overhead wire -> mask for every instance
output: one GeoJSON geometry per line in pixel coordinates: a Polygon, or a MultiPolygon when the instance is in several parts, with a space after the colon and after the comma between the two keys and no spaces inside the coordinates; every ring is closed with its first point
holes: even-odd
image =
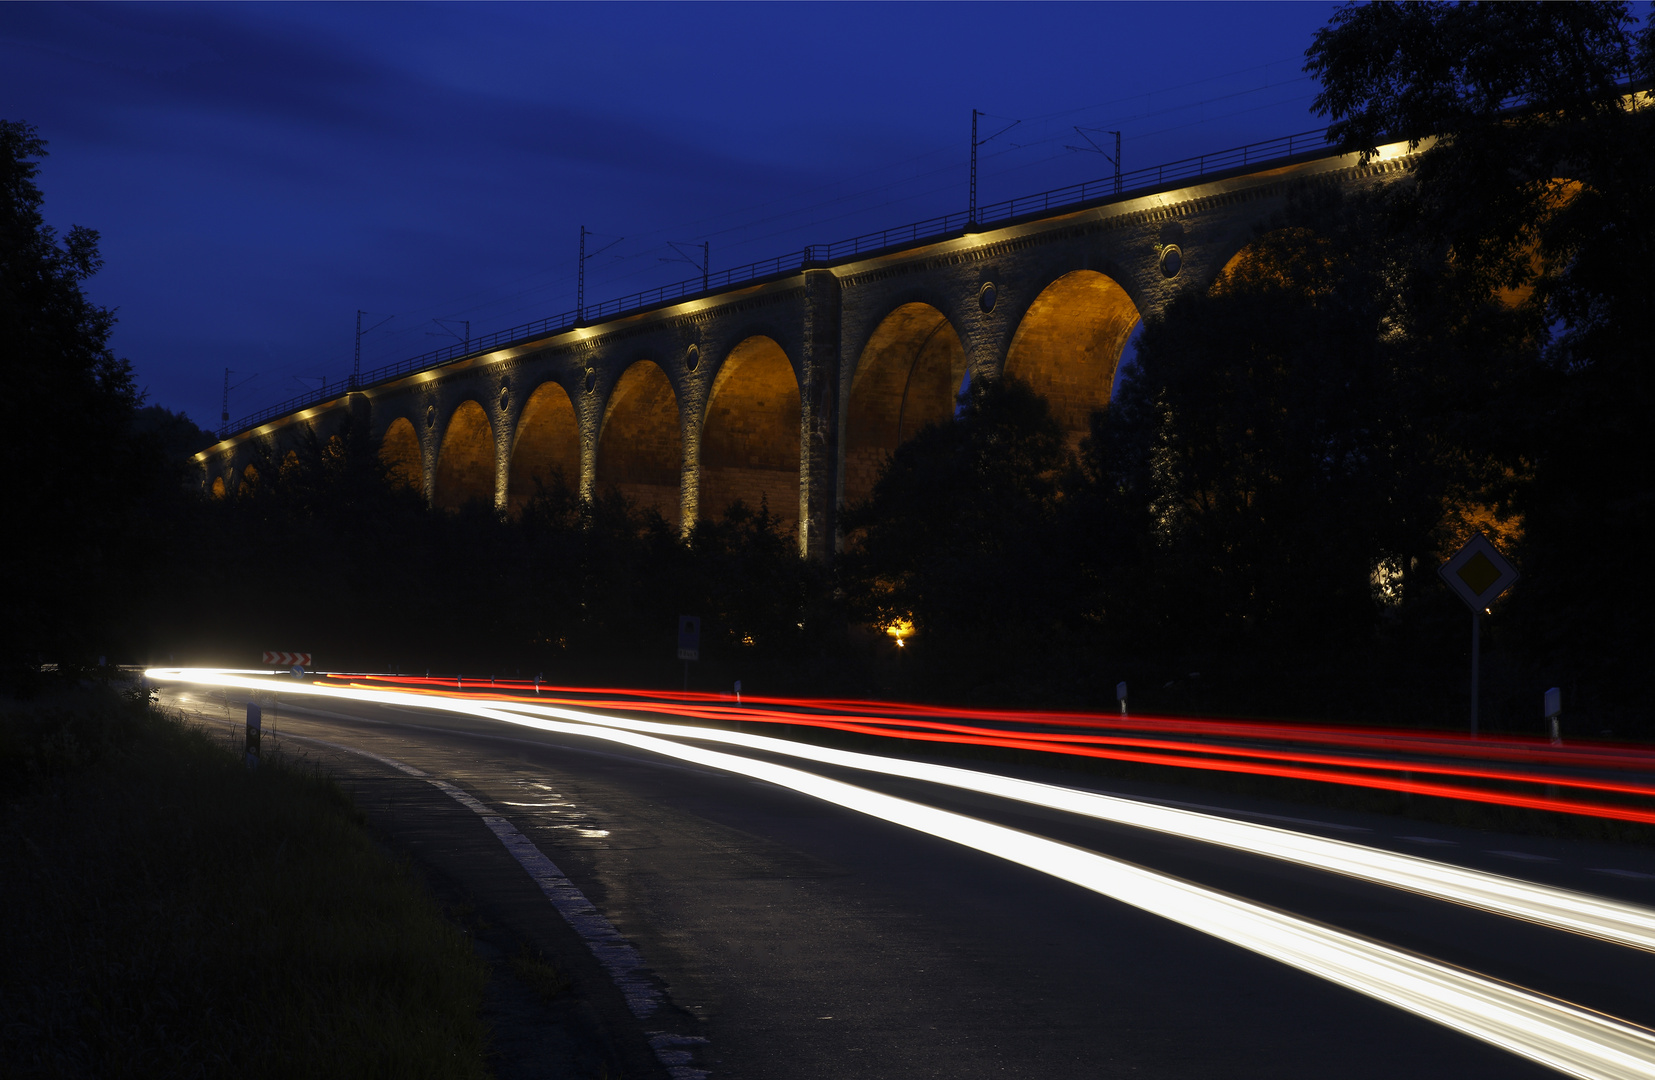
{"type": "MultiPolygon", "coordinates": [[[[632,233],[628,239],[642,242],[666,235],[691,236],[699,240],[722,239],[721,252],[736,255],[735,264],[754,247],[814,228],[909,204],[918,204],[959,187],[958,182],[936,183],[935,178],[959,172],[964,154],[956,147],[938,146],[886,161],[829,181],[792,189],[772,199],[632,233]],[[894,170],[903,173],[882,183],[845,190],[867,176],[890,176],[894,170]],[[944,157],[932,167],[911,171],[904,167],[944,157]],[[801,204],[797,199],[825,191],[835,194],[801,204]],[[756,214],[785,204],[780,212],[756,214]]],[[[533,311],[546,312],[548,298],[573,285],[574,273],[538,270],[509,279],[512,289],[485,286],[439,300],[417,304],[395,314],[412,321],[400,330],[363,338],[364,359],[379,363],[400,359],[398,344],[411,340],[425,323],[445,318],[506,320],[533,311]]],[[[992,119],[1035,124],[1093,113],[1129,102],[1163,99],[1169,94],[1278,67],[1292,60],[1279,59],[1091,104],[1020,118],[981,112],[992,119]]],[[[647,258],[666,249],[662,242],[587,267],[588,287],[607,289],[660,278],[661,266],[647,258]],[[615,273],[615,266],[635,263],[637,268],[615,273]]],[[[1066,131],[1014,144],[1001,144],[980,154],[980,162],[995,164],[985,181],[1040,168],[1069,155],[1063,151],[1013,165],[1007,158],[1058,142],[1067,135],[1066,131]]],[[[1167,116],[1312,80],[1310,75],[1296,77],[1111,119],[1111,123],[1167,116]]],[[[1130,135],[1138,141],[1294,102],[1296,96],[1130,135]]]]}

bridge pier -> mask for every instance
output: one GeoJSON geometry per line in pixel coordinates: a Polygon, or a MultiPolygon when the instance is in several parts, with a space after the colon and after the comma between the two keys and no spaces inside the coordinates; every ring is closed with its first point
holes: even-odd
{"type": "Polygon", "coordinates": [[[835,549],[837,529],[839,420],[838,390],[842,368],[842,292],[839,279],[829,270],[813,270],[805,272],[802,345],[801,349],[799,543],[802,555],[819,559],[829,558],[835,549]]]}
{"type": "Polygon", "coordinates": [[[489,408],[495,437],[494,444],[494,483],[493,506],[497,512],[507,512],[511,460],[518,418],[510,377],[501,380],[497,404],[489,408]]]}

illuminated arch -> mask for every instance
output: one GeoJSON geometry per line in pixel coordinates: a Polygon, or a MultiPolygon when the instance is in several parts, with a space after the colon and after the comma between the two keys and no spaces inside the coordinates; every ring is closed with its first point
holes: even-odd
{"type": "Polygon", "coordinates": [[[596,484],[600,492],[617,491],[642,509],[653,508],[670,523],[678,524],[681,517],[682,440],[677,396],[664,371],[652,361],[640,360],[628,367],[611,392],[601,428],[596,465],[596,484]]]}
{"type": "Polygon", "coordinates": [[[290,450],[282,457],[276,473],[284,485],[299,480],[303,472],[303,466],[296,450],[290,450]]]}
{"type": "Polygon", "coordinates": [[[1550,219],[1564,210],[1587,189],[1580,181],[1564,178],[1552,178],[1534,185],[1534,200],[1538,214],[1522,240],[1529,266],[1530,278],[1511,288],[1496,288],[1495,297],[1500,304],[1508,308],[1518,308],[1531,297],[1539,278],[1548,272],[1540,251],[1540,232],[1550,224],[1550,219]]]}
{"type": "Polygon", "coordinates": [[[1312,295],[1331,284],[1335,275],[1335,265],[1340,256],[1332,242],[1303,227],[1288,227],[1269,232],[1245,245],[1230,258],[1216,276],[1209,290],[1214,296],[1235,292],[1251,294],[1285,290],[1300,290],[1312,295]]]}
{"type": "Polygon", "coordinates": [[[849,396],[844,442],[843,499],[849,505],[869,495],[887,456],[926,425],[950,418],[966,372],[965,353],[960,338],[944,314],[928,304],[914,302],[899,307],[882,320],[860,355],[849,396]]]}
{"type": "Polygon", "coordinates": [[[477,402],[468,400],[456,408],[445,429],[433,484],[432,503],[437,509],[454,510],[477,501],[493,506],[495,483],[495,444],[491,425],[484,410],[477,402]]]}
{"type": "Polygon", "coordinates": [[[214,478],[212,482],[211,491],[212,496],[217,499],[224,499],[227,495],[227,490],[224,478],[220,476],[214,478]]]}
{"type": "Polygon", "coordinates": [[[756,510],[763,499],[787,529],[796,526],[800,496],[800,394],[795,372],[782,348],[770,337],[754,336],[739,342],[722,364],[713,385],[703,427],[700,457],[700,509],[704,515],[719,515],[737,498],[756,510]]]}
{"type": "Polygon", "coordinates": [[[1005,375],[1023,380],[1048,400],[1053,416],[1075,444],[1088,432],[1091,414],[1108,404],[1124,347],[1141,320],[1139,312],[1126,291],[1112,278],[1093,270],[1078,270],[1066,274],[1044,288],[1021,319],[1007,355],[1005,375]]]}
{"type": "Polygon", "coordinates": [[[250,493],[257,489],[261,478],[258,469],[253,465],[249,464],[244,469],[238,487],[238,495],[250,493]]]}
{"type": "Polygon", "coordinates": [[[423,470],[421,448],[413,425],[408,419],[398,417],[388,428],[382,440],[378,456],[392,485],[398,487],[408,487],[418,491],[423,491],[423,470]]]}
{"type": "Polygon", "coordinates": [[[581,483],[580,435],[578,419],[568,392],[557,382],[549,381],[536,388],[525,404],[519,419],[508,473],[508,509],[514,514],[519,513],[542,485],[550,486],[558,474],[569,488],[578,491],[581,483]]]}

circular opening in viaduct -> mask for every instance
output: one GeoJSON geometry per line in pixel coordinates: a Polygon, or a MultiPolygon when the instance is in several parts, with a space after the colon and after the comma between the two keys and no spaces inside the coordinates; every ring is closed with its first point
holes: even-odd
{"type": "Polygon", "coordinates": [[[687,370],[693,372],[698,368],[699,362],[699,354],[698,350],[695,346],[691,346],[687,353],[685,362],[687,370]]]}
{"type": "Polygon", "coordinates": [[[1181,251],[1177,245],[1167,245],[1163,250],[1159,261],[1159,265],[1162,275],[1169,279],[1175,277],[1181,269],[1181,251]]]}
{"type": "Polygon", "coordinates": [[[985,314],[991,313],[995,307],[997,299],[997,293],[996,286],[991,281],[983,284],[979,292],[979,308],[985,314]]]}

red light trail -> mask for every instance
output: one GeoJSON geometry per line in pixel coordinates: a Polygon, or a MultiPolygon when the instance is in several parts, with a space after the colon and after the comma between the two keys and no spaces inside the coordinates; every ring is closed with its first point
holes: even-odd
{"type": "Polygon", "coordinates": [[[1589,793],[1655,800],[1655,784],[1558,773],[1556,768],[1655,769],[1655,751],[1623,746],[1556,747],[1537,739],[1506,738],[1478,739],[1447,733],[1188,718],[970,709],[907,703],[747,696],[739,707],[724,694],[562,687],[512,680],[465,687],[461,681],[427,677],[339,676],[348,685],[398,685],[417,693],[464,693],[479,700],[610,709],[709,721],[789,725],[916,742],[993,747],[1158,766],[1309,781],[1655,825],[1655,808],[1577,797],[1589,793]],[[1493,783],[1568,789],[1576,798],[1475,785],[1493,783]],[[984,723],[1066,730],[1005,730],[984,723]],[[1361,756],[1312,747],[1365,751],[1361,756]],[[1249,740],[1251,747],[1214,740],[1249,740]],[[1470,783],[1444,783],[1453,777],[1470,783]]]}

